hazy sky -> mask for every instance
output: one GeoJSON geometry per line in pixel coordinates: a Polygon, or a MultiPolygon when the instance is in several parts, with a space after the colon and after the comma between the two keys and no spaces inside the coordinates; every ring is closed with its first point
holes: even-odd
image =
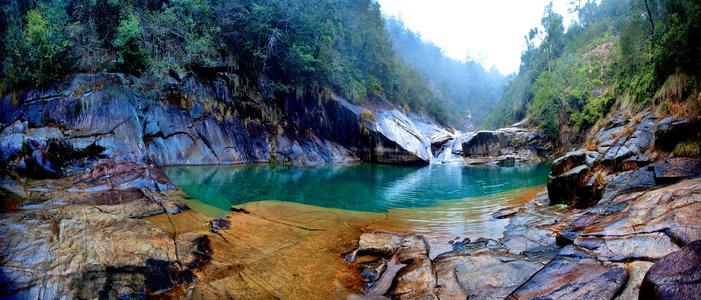
{"type": "MultiPolygon", "coordinates": [[[[378,0],[384,14],[401,17],[408,28],[421,34],[423,38],[432,42],[443,49],[448,56],[462,60],[468,56],[479,61],[487,68],[495,65],[502,74],[517,72],[520,61],[520,53],[525,47],[524,36],[530,28],[539,26],[545,7],[550,0],[378,0]]],[[[569,0],[553,0],[555,10],[565,16],[565,25],[573,18],[567,14],[569,0]]]]}

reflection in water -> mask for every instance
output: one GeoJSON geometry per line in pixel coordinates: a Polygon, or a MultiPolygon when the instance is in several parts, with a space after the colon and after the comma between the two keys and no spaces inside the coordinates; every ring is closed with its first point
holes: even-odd
{"type": "MultiPolygon", "coordinates": [[[[183,190],[190,196],[211,206],[227,211],[231,205],[237,205],[253,201],[272,200],[289,201],[323,207],[372,212],[385,212],[393,208],[409,208],[434,206],[446,202],[483,196],[519,188],[539,185],[545,182],[549,168],[548,164],[530,165],[521,165],[513,167],[441,165],[432,165],[424,167],[408,167],[370,164],[357,164],[348,166],[328,166],[309,168],[292,167],[246,166],[218,166],[172,167],[165,170],[168,176],[183,190]]],[[[475,203],[475,208],[482,204],[475,203]]]]}

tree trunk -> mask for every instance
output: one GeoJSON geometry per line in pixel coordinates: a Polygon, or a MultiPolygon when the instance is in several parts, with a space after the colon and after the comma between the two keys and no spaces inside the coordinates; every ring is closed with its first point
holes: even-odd
{"type": "Polygon", "coordinates": [[[648,19],[650,23],[651,29],[651,33],[653,33],[653,35],[655,30],[654,27],[654,23],[650,8],[649,9],[648,0],[644,0],[644,2],[646,10],[648,17],[648,19]]]}

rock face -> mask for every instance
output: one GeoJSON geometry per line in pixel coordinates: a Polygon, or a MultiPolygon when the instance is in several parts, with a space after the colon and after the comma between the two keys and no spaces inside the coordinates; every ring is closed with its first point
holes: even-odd
{"type": "Polygon", "coordinates": [[[452,149],[455,154],[464,156],[470,162],[480,163],[483,158],[488,158],[498,161],[537,161],[543,158],[547,158],[555,152],[554,147],[545,138],[540,132],[519,127],[522,124],[514,124],[514,126],[491,131],[480,131],[472,133],[465,133],[459,136],[460,147],[452,149]]]}
{"type": "Polygon", "coordinates": [[[630,112],[620,112],[594,135],[592,141],[587,150],[582,149],[570,152],[553,162],[553,167],[548,182],[549,195],[552,204],[563,203],[578,207],[590,207],[600,201],[607,202],[617,196],[625,193],[650,189],[658,185],[672,184],[686,178],[691,178],[701,174],[701,161],[697,158],[672,158],[655,161],[658,154],[655,149],[673,148],[678,142],[682,142],[689,135],[683,134],[673,137],[668,133],[681,124],[676,125],[668,118],[658,122],[655,113],[645,110],[634,116],[628,116],[630,112]]]}
{"type": "Polygon", "coordinates": [[[179,212],[188,208],[167,193],[175,188],[157,168],[124,161],[102,160],[91,170],[73,179],[69,178],[47,181],[29,181],[20,210],[0,214],[0,295],[16,298],[54,299],[61,298],[139,298],[165,295],[196,280],[191,271],[206,262],[209,254],[208,237],[198,234],[174,235],[140,218],[150,215],[179,212]]]}
{"type": "Polygon", "coordinates": [[[640,291],[640,299],[697,299],[701,293],[701,264],[701,241],[695,241],[688,244],[680,250],[669,254],[657,261],[649,270],[643,280],[640,291]]]}
{"type": "Polygon", "coordinates": [[[61,169],[65,160],[101,155],[108,158],[166,165],[181,164],[225,164],[274,161],[280,163],[301,164],[334,163],[360,160],[383,163],[412,164],[426,164],[432,158],[430,136],[446,129],[428,117],[405,113],[382,99],[372,99],[362,107],[352,104],[337,96],[321,98],[311,94],[303,96],[281,95],[269,100],[243,98],[233,95],[233,74],[221,73],[211,78],[196,78],[190,75],[174,81],[165,90],[147,93],[131,87],[130,78],[120,74],[80,74],[60,87],[52,86],[17,94],[17,103],[13,105],[9,95],[0,100],[0,123],[9,125],[0,132],[0,144],[5,161],[23,161],[28,174],[38,177],[59,177],[52,173],[61,169]],[[52,140],[67,147],[74,153],[71,157],[47,149],[52,140]],[[61,165],[53,167],[50,163],[55,156],[61,165]]]}

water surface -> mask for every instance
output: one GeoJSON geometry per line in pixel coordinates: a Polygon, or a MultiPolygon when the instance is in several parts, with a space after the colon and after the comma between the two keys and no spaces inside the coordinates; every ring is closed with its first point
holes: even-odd
{"type": "Polygon", "coordinates": [[[503,192],[515,189],[540,185],[545,182],[550,168],[550,164],[520,165],[509,167],[491,166],[432,165],[421,167],[414,167],[368,164],[355,164],[340,166],[303,167],[273,167],[265,165],[225,166],[194,166],[165,168],[165,172],[179,187],[191,197],[208,205],[228,212],[230,205],[238,205],[250,202],[268,200],[287,201],[323,207],[368,212],[385,212],[390,209],[430,207],[446,202],[465,200],[503,192]]]}

